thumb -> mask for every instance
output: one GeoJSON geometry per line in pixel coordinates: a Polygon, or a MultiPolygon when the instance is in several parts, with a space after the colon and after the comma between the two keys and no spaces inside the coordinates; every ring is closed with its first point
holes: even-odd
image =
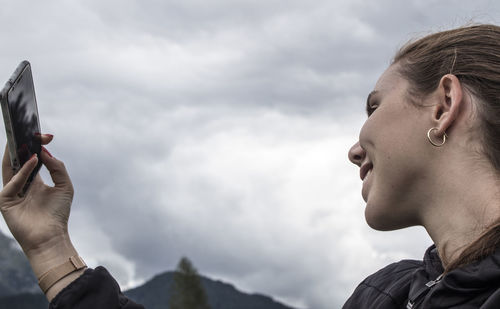
{"type": "Polygon", "coordinates": [[[4,154],[2,162],[2,166],[3,184],[5,185],[8,183],[13,176],[13,170],[11,166],[9,150],[7,144],[6,144],[4,152],[4,154]]]}
{"type": "Polygon", "coordinates": [[[36,166],[38,162],[38,158],[36,154],[34,154],[31,159],[26,162],[18,172],[19,173],[15,174],[5,186],[1,193],[2,197],[14,198],[23,188],[31,173],[36,166]]]}

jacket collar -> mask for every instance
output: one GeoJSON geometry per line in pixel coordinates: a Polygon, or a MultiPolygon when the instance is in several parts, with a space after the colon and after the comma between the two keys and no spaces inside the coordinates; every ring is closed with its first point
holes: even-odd
{"type": "MultiPolygon", "coordinates": [[[[445,274],[442,281],[446,282],[452,286],[459,286],[463,287],[471,285],[477,286],[478,283],[496,282],[496,283],[500,282],[500,247],[498,247],[494,253],[480,260],[451,271],[449,273],[445,274]]],[[[425,251],[423,262],[423,266],[428,278],[433,279],[443,273],[444,269],[436,247],[433,245],[425,251]]]]}
{"type": "MultiPolygon", "coordinates": [[[[488,256],[481,260],[453,270],[443,276],[441,280],[431,288],[428,291],[423,304],[423,308],[434,308],[434,306],[447,307],[457,306],[461,304],[471,303],[480,299],[485,300],[496,290],[500,289],[500,246],[492,255],[488,256]]],[[[418,286],[422,286],[423,282],[428,279],[433,280],[444,271],[441,261],[434,245],[425,252],[423,269],[414,273],[414,279],[416,279],[412,284],[413,291],[418,286]]]]}
{"type": "Polygon", "coordinates": [[[426,272],[428,279],[434,279],[440,275],[444,272],[444,268],[443,267],[442,262],[439,256],[438,251],[435,245],[431,245],[426,251],[424,255],[423,260],[424,271],[426,272]]]}

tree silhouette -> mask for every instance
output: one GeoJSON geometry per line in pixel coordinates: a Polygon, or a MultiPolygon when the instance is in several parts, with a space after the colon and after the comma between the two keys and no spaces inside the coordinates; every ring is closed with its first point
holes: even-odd
{"type": "Polygon", "coordinates": [[[169,309],[210,309],[207,299],[206,294],[197,271],[188,258],[184,257],[180,260],[174,275],[172,287],[170,292],[169,305],[169,309]]]}

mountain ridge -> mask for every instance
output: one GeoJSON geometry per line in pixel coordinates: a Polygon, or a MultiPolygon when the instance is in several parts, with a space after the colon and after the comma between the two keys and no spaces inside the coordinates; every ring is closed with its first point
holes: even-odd
{"type": "MultiPolygon", "coordinates": [[[[16,245],[15,240],[5,236],[0,230],[0,308],[33,309],[44,309],[48,308],[48,302],[38,287],[37,280],[31,269],[29,262],[22,251],[16,245]]],[[[295,309],[275,301],[272,297],[257,293],[245,293],[240,291],[233,285],[220,280],[216,280],[200,275],[201,282],[206,292],[209,303],[212,309],[295,309]]],[[[125,295],[137,302],[142,304],[148,309],[163,309],[168,308],[168,292],[173,281],[174,271],[167,271],[156,275],[138,287],[124,291],[125,295]]]]}
{"type": "MultiPolygon", "coordinates": [[[[207,295],[209,304],[212,309],[253,309],[257,308],[262,309],[295,309],[274,300],[272,297],[259,293],[245,293],[238,290],[231,284],[218,280],[211,279],[200,274],[201,283],[204,288],[207,295]]],[[[168,304],[170,288],[173,282],[174,271],[168,271],[157,275],[141,286],[126,291],[123,293],[133,300],[144,305],[147,309],[165,309],[164,304],[168,304]]]]}

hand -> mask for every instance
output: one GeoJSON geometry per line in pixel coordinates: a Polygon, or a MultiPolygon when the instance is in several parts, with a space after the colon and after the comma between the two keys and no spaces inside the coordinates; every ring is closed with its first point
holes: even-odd
{"type": "MultiPolygon", "coordinates": [[[[0,193],[0,210],[10,230],[23,249],[27,256],[41,249],[67,235],[67,226],[73,194],[73,189],[71,181],[62,162],[51,156],[44,148],[41,154],[41,158],[34,157],[24,164],[17,174],[13,175],[7,148],[4,154],[2,165],[2,171],[4,188],[0,193]],[[53,187],[45,185],[39,174],[36,176],[24,197],[18,196],[28,177],[37,164],[40,158],[50,172],[54,185],[53,187]]],[[[42,135],[42,144],[48,144],[52,139],[52,135],[42,135]]]]}
{"type": "MultiPolygon", "coordinates": [[[[74,190],[69,176],[63,163],[52,156],[46,149],[42,148],[40,158],[34,157],[24,164],[17,174],[13,176],[8,150],[5,151],[2,164],[2,171],[4,187],[0,194],[0,210],[12,234],[19,243],[29,260],[35,275],[39,278],[49,270],[64,263],[72,256],[78,255],[71,242],[68,232],[68,222],[74,190]],[[46,166],[50,173],[54,186],[49,186],[44,183],[40,175],[36,176],[26,194],[21,197],[17,194],[21,191],[29,176],[37,164],[39,159],[46,166]]],[[[49,301],[60,291],[72,281],[82,274],[84,270],[80,270],[65,277],[48,290],[46,294],[49,301]]],[[[53,139],[52,135],[41,135],[42,144],[46,145],[53,139]]]]}

